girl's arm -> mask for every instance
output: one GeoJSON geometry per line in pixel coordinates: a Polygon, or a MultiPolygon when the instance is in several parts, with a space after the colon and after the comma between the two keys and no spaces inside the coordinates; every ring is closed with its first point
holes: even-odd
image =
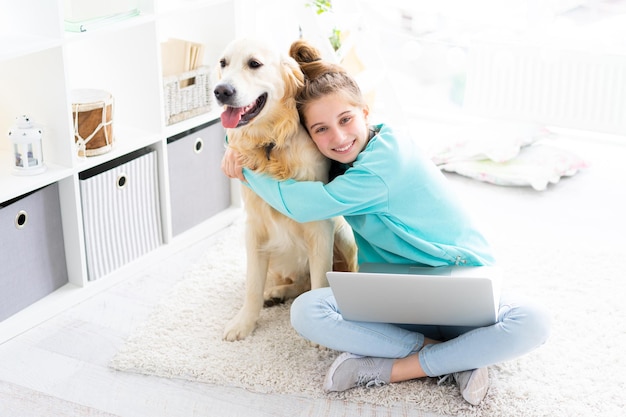
{"type": "Polygon", "coordinates": [[[300,181],[290,180],[278,181],[267,175],[258,173],[244,168],[244,174],[249,187],[275,209],[287,216],[299,222],[305,222],[321,220],[342,215],[355,215],[386,211],[388,201],[387,188],[378,177],[364,172],[355,172],[350,175],[343,175],[327,184],[317,181],[300,181]]]}

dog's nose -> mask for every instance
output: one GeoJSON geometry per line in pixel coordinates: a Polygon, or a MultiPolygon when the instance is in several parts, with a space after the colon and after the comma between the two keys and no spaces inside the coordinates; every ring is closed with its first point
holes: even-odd
{"type": "Polygon", "coordinates": [[[236,92],[235,88],[229,84],[218,84],[214,90],[214,94],[217,100],[224,104],[228,104],[236,92]]]}

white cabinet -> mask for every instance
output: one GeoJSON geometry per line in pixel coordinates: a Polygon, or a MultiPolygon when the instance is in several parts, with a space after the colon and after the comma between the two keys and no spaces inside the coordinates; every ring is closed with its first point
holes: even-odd
{"type": "Polygon", "coordinates": [[[169,126],[165,124],[160,43],[172,37],[205,44],[204,65],[214,66],[226,44],[236,37],[249,34],[245,24],[254,14],[255,1],[240,0],[133,0],[139,10],[138,15],[117,21],[94,25],[83,32],[64,31],[64,10],[67,0],[0,0],[0,133],[0,203],[6,202],[49,185],[55,185],[59,194],[69,284],[54,292],[0,323],[0,342],[59,311],[72,303],[125,277],[148,262],[149,254],[92,282],[88,279],[83,206],[81,202],[80,176],[86,171],[142,149],[154,150],[156,154],[163,245],[151,252],[154,257],[213,232],[231,221],[240,212],[237,183],[231,182],[231,200],[228,208],[187,232],[177,236],[172,233],[167,138],[213,121],[220,116],[216,105],[211,112],[169,126]],[[115,146],[110,152],[79,159],[74,140],[71,91],[85,88],[109,91],[114,98],[114,117],[115,146]],[[12,175],[11,149],[6,134],[13,125],[17,116],[27,114],[43,131],[42,146],[47,170],[41,174],[29,176],[12,175]]]}

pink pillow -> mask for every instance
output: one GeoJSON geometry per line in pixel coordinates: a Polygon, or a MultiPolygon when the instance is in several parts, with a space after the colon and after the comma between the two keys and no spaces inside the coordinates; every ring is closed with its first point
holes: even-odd
{"type": "Polygon", "coordinates": [[[587,167],[587,163],[581,158],[571,152],[557,147],[537,143],[522,148],[515,158],[501,162],[497,162],[490,159],[474,160],[458,160],[445,163],[439,166],[443,171],[454,172],[475,179],[493,184],[509,186],[529,186],[538,191],[546,189],[549,183],[557,184],[562,176],[571,176],[575,174],[581,169],[587,167]]]}

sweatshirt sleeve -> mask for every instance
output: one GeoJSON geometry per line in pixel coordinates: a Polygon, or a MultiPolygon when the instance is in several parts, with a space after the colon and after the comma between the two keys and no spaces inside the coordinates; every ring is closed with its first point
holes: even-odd
{"type": "Polygon", "coordinates": [[[380,179],[368,178],[366,190],[363,186],[363,179],[354,178],[360,175],[344,175],[327,184],[317,181],[277,180],[267,175],[244,169],[244,175],[250,188],[276,210],[298,222],[305,222],[322,220],[341,215],[353,215],[364,214],[374,211],[387,210],[387,190],[380,179]]]}

